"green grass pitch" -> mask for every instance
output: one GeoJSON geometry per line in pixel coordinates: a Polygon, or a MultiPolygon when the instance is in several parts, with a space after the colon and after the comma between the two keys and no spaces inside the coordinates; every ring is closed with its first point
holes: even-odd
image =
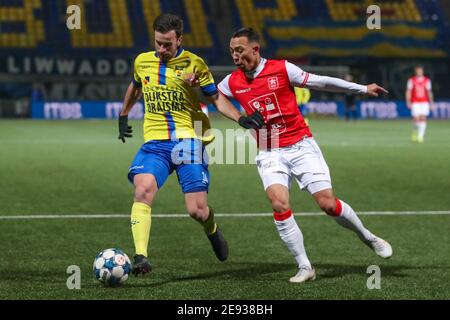
{"type": "MultiPolygon", "coordinates": [[[[261,217],[229,216],[216,218],[230,245],[230,259],[223,264],[217,261],[199,225],[190,218],[153,217],[150,247],[150,258],[155,272],[144,278],[131,278],[120,288],[105,288],[92,277],[91,270],[94,257],[102,248],[121,247],[131,258],[134,250],[128,218],[69,219],[0,219],[0,238],[2,261],[0,265],[0,299],[329,299],[450,299],[450,215],[362,215],[361,219],[370,230],[391,242],[395,252],[390,260],[379,259],[350,232],[341,228],[324,214],[319,216],[302,216],[301,212],[319,212],[310,196],[293,185],[291,204],[304,235],[306,248],[318,276],[316,281],[299,285],[290,284],[288,280],[296,271],[295,262],[279,238],[270,216],[261,217]],[[81,290],[70,290],[66,288],[67,268],[70,264],[81,267],[81,290]],[[369,275],[366,271],[370,265],[379,265],[381,272],[381,289],[369,290],[366,285],[369,275]]],[[[1,120],[0,128],[0,216],[51,214],[128,214],[132,203],[133,188],[126,179],[129,164],[142,141],[141,121],[131,121],[135,130],[134,138],[123,144],[117,139],[117,125],[115,121],[63,121],[1,120]]],[[[329,165],[336,194],[358,211],[450,211],[450,122],[430,120],[425,143],[421,145],[410,142],[410,121],[362,121],[354,123],[327,119],[311,119],[311,127],[329,165]]],[[[209,202],[217,213],[271,213],[271,208],[265,196],[255,165],[210,165],[211,183],[209,202]]],[[[153,207],[153,214],[184,213],[184,199],[173,174],[158,194],[153,207]]],[[[231,121],[213,117],[213,126],[220,129],[236,127],[231,121]]]]}

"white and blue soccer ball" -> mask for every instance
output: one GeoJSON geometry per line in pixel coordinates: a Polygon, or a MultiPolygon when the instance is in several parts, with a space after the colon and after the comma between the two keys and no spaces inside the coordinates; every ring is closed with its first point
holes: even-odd
{"type": "Polygon", "coordinates": [[[122,250],[115,248],[110,248],[100,252],[94,259],[93,268],[93,273],[95,278],[106,285],[114,286],[125,282],[128,278],[131,271],[132,266],[129,258],[122,250]]]}

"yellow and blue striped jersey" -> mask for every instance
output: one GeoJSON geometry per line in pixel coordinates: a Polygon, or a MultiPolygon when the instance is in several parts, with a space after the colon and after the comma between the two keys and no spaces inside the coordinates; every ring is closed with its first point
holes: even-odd
{"type": "Polygon", "coordinates": [[[184,75],[188,73],[198,73],[200,82],[200,86],[204,95],[209,96],[216,94],[217,89],[208,67],[200,57],[180,47],[175,57],[166,62],[161,60],[155,51],[143,53],[136,57],[134,64],[134,84],[142,87],[143,98],[145,103],[144,132],[144,138],[145,142],[152,140],[160,140],[190,138],[199,138],[206,144],[215,139],[212,134],[205,135],[205,131],[210,129],[209,118],[201,111],[200,102],[194,89],[184,82],[184,75]]]}

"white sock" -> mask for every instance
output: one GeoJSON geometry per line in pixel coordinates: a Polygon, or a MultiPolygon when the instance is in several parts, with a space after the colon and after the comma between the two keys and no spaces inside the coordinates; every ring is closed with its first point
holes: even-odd
{"type": "Polygon", "coordinates": [[[425,134],[427,123],[425,122],[419,122],[418,127],[418,137],[419,139],[423,139],[425,134]]]}
{"type": "Polygon", "coordinates": [[[335,217],[335,221],[340,225],[355,232],[358,236],[363,242],[367,243],[373,240],[376,236],[372,234],[369,230],[364,227],[361,221],[358,217],[354,211],[348,204],[341,200],[339,200],[342,206],[342,211],[340,216],[335,217]]]}
{"type": "Polygon", "coordinates": [[[296,260],[299,267],[304,266],[311,268],[311,264],[307,256],[304,246],[302,233],[295,220],[292,214],[290,217],[282,221],[274,220],[277,229],[280,237],[296,260]]]}

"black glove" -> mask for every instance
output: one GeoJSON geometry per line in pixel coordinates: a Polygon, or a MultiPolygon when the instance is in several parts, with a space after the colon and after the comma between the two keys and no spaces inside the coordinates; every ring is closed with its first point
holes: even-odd
{"type": "Polygon", "coordinates": [[[260,112],[259,111],[255,111],[255,112],[248,116],[241,116],[238,121],[239,125],[247,129],[259,129],[263,127],[265,123],[264,124],[264,119],[260,112]]]}
{"type": "Polygon", "coordinates": [[[132,126],[128,126],[128,116],[120,116],[119,114],[119,135],[118,139],[121,139],[124,144],[125,142],[125,137],[130,138],[132,137],[131,132],[132,134],[132,126]]]}

